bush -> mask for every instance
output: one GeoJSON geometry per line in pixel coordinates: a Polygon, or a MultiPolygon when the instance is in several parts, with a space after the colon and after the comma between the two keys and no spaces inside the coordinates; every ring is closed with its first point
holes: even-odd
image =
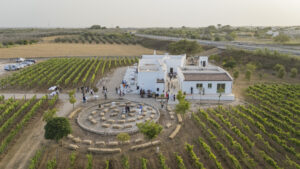
{"type": "Polygon", "coordinates": [[[292,68],[291,71],[291,77],[294,78],[298,75],[298,69],[296,68],[292,68]]]}
{"type": "Polygon", "coordinates": [[[45,128],[45,139],[49,139],[58,141],[59,140],[71,133],[71,127],[69,122],[67,118],[61,117],[55,117],[50,120],[49,120],[44,128],[45,128]]]}
{"type": "Polygon", "coordinates": [[[228,61],[223,64],[223,65],[225,68],[229,68],[233,69],[236,65],[236,61],[233,59],[232,59],[228,61]]]}
{"type": "Polygon", "coordinates": [[[284,77],[286,73],[285,68],[283,65],[279,70],[278,69],[277,75],[279,78],[283,78],[284,77]]]}
{"type": "Polygon", "coordinates": [[[154,123],[156,122],[149,121],[144,122],[146,123],[141,123],[137,124],[137,125],[139,129],[148,139],[152,139],[156,137],[162,130],[163,129],[161,125],[154,123]]]}
{"type": "Polygon", "coordinates": [[[245,76],[246,79],[250,81],[252,72],[249,70],[247,70],[245,76]]]}
{"type": "Polygon", "coordinates": [[[118,140],[123,143],[124,142],[130,140],[130,135],[127,133],[119,133],[117,136],[117,140],[118,140]]]}
{"type": "Polygon", "coordinates": [[[168,50],[173,54],[185,54],[185,52],[188,56],[201,52],[203,50],[201,46],[195,41],[182,40],[180,41],[171,43],[170,45],[169,43],[168,50]]]}
{"type": "Polygon", "coordinates": [[[284,43],[290,41],[290,37],[289,36],[282,33],[280,33],[280,34],[273,38],[273,39],[275,42],[284,43]]]}
{"type": "Polygon", "coordinates": [[[239,71],[237,70],[235,70],[233,74],[235,80],[236,79],[239,77],[239,71]]]}

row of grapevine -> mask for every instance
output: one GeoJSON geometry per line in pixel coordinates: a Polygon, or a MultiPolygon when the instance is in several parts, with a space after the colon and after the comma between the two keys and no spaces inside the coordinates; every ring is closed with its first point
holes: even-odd
{"type": "Polygon", "coordinates": [[[3,153],[7,147],[8,145],[13,139],[20,131],[24,126],[32,117],[38,110],[46,100],[47,98],[47,96],[45,96],[37,102],[35,104],[26,114],[22,119],[21,121],[17,123],[15,128],[9,132],[9,133],[2,141],[0,147],[0,153],[3,153]]]}
{"type": "Polygon", "coordinates": [[[62,87],[78,87],[81,85],[94,85],[96,78],[98,78],[109,70],[113,66],[122,66],[135,63],[130,60],[134,57],[125,57],[103,58],[99,59],[99,58],[56,58],[45,61],[23,69],[11,75],[0,80],[0,88],[4,89],[5,88],[23,89],[26,88],[48,88],[55,85],[58,85],[62,87]],[[120,61],[116,64],[116,60],[120,61]],[[114,58],[115,62],[112,62],[114,58]]]}

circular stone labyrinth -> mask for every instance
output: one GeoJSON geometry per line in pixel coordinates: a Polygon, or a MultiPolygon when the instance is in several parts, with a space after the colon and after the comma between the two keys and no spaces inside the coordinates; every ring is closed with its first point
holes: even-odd
{"type": "Polygon", "coordinates": [[[116,135],[120,133],[134,133],[138,131],[137,123],[142,123],[148,120],[154,121],[155,122],[159,120],[160,114],[158,110],[151,106],[143,103],[139,103],[130,101],[113,101],[106,103],[101,103],[101,107],[97,104],[81,110],[78,116],[77,121],[80,127],[88,131],[99,134],[106,135],[116,135]],[[126,113],[125,109],[126,105],[130,111],[126,113]],[[140,106],[143,106],[141,111],[140,106]]]}

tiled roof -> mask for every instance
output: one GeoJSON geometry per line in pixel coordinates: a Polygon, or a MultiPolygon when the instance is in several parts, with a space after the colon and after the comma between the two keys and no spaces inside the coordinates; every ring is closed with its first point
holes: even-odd
{"type": "Polygon", "coordinates": [[[184,81],[232,81],[232,80],[228,74],[226,73],[183,73],[184,77],[184,81]]]}

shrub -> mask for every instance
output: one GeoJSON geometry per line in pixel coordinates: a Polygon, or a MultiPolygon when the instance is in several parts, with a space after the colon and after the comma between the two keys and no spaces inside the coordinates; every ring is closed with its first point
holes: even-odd
{"type": "Polygon", "coordinates": [[[246,79],[250,81],[252,72],[249,70],[247,70],[245,76],[246,79]]]}
{"type": "Polygon", "coordinates": [[[156,137],[162,130],[163,129],[162,126],[154,122],[150,121],[146,121],[145,123],[141,123],[137,124],[137,125],[139,129],[148,139],[152,139],[156,137]]]}
{"type": "Polygon", "coordinates": [[[233,74],[235,80],[236,79],[239,77],[239,71],[237,70],[235,70],[233,74]]]}
{"type": "Polygon", "coordinates": [[[291,77],[294,78],[296,77],[298,73],[298,69],[296,68],[292,68],[291,71],[291,77]]]}
{"type": "Polygon", "coordinates": [[[123,143],[124,142],[130,140],[130,135],[127,133],[120,133],[117,135],[117,139],[121,142],[123,143]]]}
{"type": "Polygon", "coordinates": [[[279,78],[283,78],[284,77],[286,73],[285,68],[283,65],[282,68],[281,66],[277,73],[277,75],[279,78]]]}
{"type": "Polygon", "coordinates": [[[55,117],[50,120],[49,120],[44,128],[45,128],[45,138],[48,139],[56,140],[57,141],[71,133],[71,127],[69,122],[67,118],[61,117],[55,117]]]}

